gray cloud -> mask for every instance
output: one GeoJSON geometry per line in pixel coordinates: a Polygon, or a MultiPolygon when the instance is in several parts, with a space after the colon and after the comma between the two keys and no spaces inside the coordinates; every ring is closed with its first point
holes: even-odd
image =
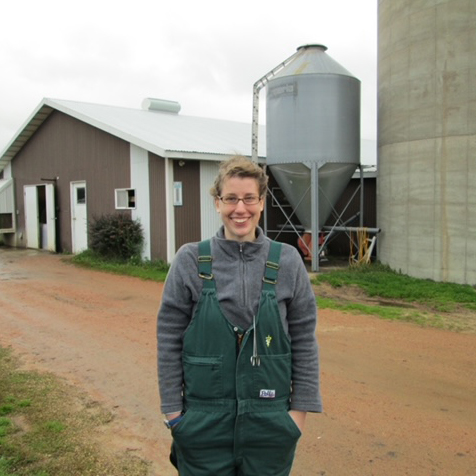
{"type": "Polygon", "coordinates": [[[4,148],[43,97],[102,103],[128,107],[139,107],[143,97],[156,97],[180,101],[183,114],[250,122],[253,83],[292,54],[302,44],[319,42],[328,45],[328,54],[362,81],[362,137],[376,139],[376,32],[377,2],[307,0],[282,5],[270,0],[255,1],[247,0],[232,4],[217,0],[170,2],[139,0],[123,6],[111,0],[83,0],[72,13],[58,0],[20,2],[9,2],[4,8],[4,26],[0,32],[0,62],[2,69],[0,80],[0,150],[4,148]]]}

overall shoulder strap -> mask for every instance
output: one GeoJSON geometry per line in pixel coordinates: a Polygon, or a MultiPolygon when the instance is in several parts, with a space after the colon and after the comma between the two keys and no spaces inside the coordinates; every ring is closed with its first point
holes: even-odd
{"type": "Polygon", "coordinates": [[[214,277],[212,273],[212,261],[210,239],[199,242],[199,248],[198,261],[199,273],[199,277],[204,280],[204,288],[214,288],[215,284],[214,277]]]}
{"type": "Polygon", "coordinates": [[[279,268],[279,264],[282,245],[281,243],[275,241],[271,241],[268,257],[265,267],[265,274],[263,278],[263,290],[272,291],[274,292],[274,286],[276,285],[279,268]]]}

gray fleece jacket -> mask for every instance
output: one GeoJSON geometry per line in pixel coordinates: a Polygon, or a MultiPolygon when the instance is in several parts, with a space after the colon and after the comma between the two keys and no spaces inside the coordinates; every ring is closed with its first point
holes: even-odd
{"type": "MultiPolygon", "coordinates": [[[[292,385],[291,408],[299,411],[322,412],[322,406],[319,385],[319,362],[316,335],[317,311],[315,298],[306,269],[297,250],[289,245],[283,243],[276,292],[282,322],[291,339],[292,351],[292,385]]],[[[200,297],[203,281],[198,275],[198,243],[189,243],[179,249],[167,276],[158,317],[157,331],[159,384],[161,400],[162,413],[174,413],[182,410],[182,338],[191,320],[200,297]]],[[[225,239],[223,226],[211,240],[211,251],[213,258],[213,272],[216,281],[217,295],[222,310],[231,324],[247,329],[252,325],[252,317],[258,310],[262,286],[262,280],[271,240],[258,228],[256,241],[242,243],[225,239]]],[[[210,329],[210,338],[213,338],[213,329],[210,329]]]]}

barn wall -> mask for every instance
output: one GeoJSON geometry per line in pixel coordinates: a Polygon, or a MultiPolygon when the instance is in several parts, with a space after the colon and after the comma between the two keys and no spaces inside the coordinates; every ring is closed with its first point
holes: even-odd
{"type": "Polygon", "coordinates": [[[87,207],[88,223],[94,217],[115,211],[115,188],[130,188],[130,152],[128,143],[96,128],[55,110],[54,111],[25,145],[12,161],[12,175],[15,180],[18,228],[16,246],[26,246],[25,225],[25,216],[23,190],[24,185],[47,183],[54,183],[56,187],[57,227],[57,251],[70,252],[72,248],[71,237],[71,220],[70,181],[86,181],[87,193],[87,207]]]}

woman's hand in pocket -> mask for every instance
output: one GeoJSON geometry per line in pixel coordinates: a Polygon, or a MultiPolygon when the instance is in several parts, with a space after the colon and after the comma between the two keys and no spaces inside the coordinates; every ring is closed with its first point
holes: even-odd
{"type": "Polygon", "coordinates": [[[302,434],[305,426],[305,421],[307,413],[303,411],[293,410],[289,410],[289,414],[301,432],[302,434]]]}

